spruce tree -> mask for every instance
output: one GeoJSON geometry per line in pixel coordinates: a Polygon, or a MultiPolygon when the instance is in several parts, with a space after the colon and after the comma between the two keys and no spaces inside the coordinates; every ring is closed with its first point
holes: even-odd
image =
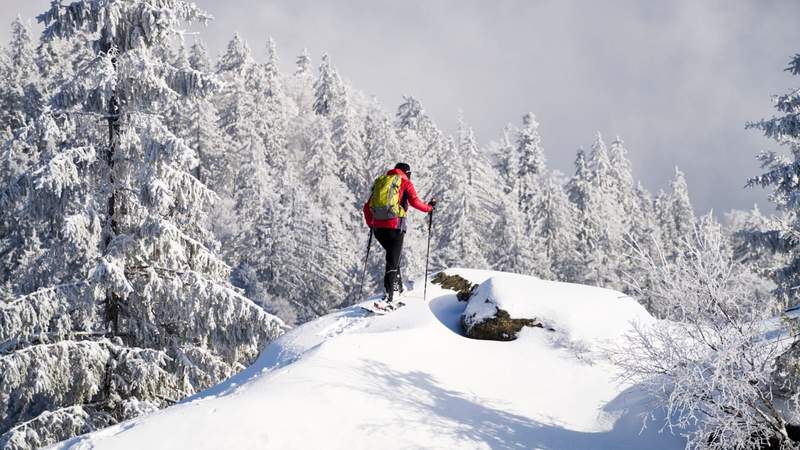
{"type": "MultiPolygon", "coordinates": [[[[652,218],[646,205],[638,195],[648,195],[640,185],[638,193],[633,178],[631,164],[627,156],[627,150],[622,139],[618,135],[609,148],[609,158],[613,180],[613,197],[616,203],[613,214],[619,214],[619,220],[615,222],[620,226],[618,237],[619,241],[616,245],[616,257],[619,262],[618,274],[623,277],[633,271],[636,263],[631,258],[630,246],[632,241],[640,240],[648,235],[649,231],[644,231],[650,228],[652,218]]],[[[620,283],[615,287],[622,288],[624,284],[620,283]]]]}
{"type": "Polygon", "coordinates": [[[576,249],[580,259],[577,266],[571,273],[571,278],[567,281],[589,284],[597,284],[598,278],[595,273],[600,260],[598,253],[600,234],[598,223],[593,214],[597,196],[593,181],[593,175],[587,162],[584,150],[580,149],[577,153],[575,163],[575,173],[567,185],[567,196],[576,209],[575,231],[576,235],[576,249]]]}
{"type": "Polygon", "coordinates": [[[312,208],[325,213],[312,216],[311,226],[318,242],[309,251],[309,261],[313,260],[314,268],[307,273],[313,290],[308,293],[317,299],[318,310],[326,311],[348,300],[354,284],[354,275],[357,271],[358,257],[352,253],[351,249],[357,248],[356,237],[362,234],[352,232],[361,221],[359,217],[360,209],[351,207],[356,203],[349,188],[338,175],[334,146],[330,138],[330,123],[325,117],[318,117],[313,126],[314,139],[306,165],[307,184],[313,187],[309,195],[312,208]]]}
{"type": "Polygon", "coordinates": [[[217,62],[217,74],[224,85],[216,98],[219,111],[220,125],[227,148],[225,161],[230,170],[230,178],[221,180],[217,190],[228,194],[230,211],[220,207],[219,221],[215,225],[217,237],[222,241],[226,256],[231,263],[252,262],[247,260],[250,254],[244,249],[250,249],[254,242],[268,242],[259,227],[268,222],[275,199],[274,179],[271,175],[267,162],[267,150],[262,132],[265,128],[264,95],[264,83],[263,72],[252,56],[249,46],[236,34],[230,41],[226,51],[217,62]]]}
{"type": "Polygon", "coordinates": [[[35,48],[28,28],[21,18],[17,17],[11,24],[11,38],[5,49],[3,57],[0,61],[0,112],[0,138],[7,138],[11,136],[12,131],[30,124],[38,115],[41,109],[41,88],[39,84],[39,70],[36,64],[35,48]]]}
{"type": "MultiPolygon", "coordinates": [[[[404,96],[403,101],[398,107],[395,117],[395,126],[402,153],[398,154],[398,159],[411,165],[412,169],[422,177],[427,178],[429,165],[422,159],[429,144],[424,128],[429,120],[420,102],[412,96],[404,96]]],[[[428,183],[424,181],[419,184],[423,190],[428,188],[428,183]]]]}
{"type": "Polygon", "coordinates": [[[516,140],[517,148],[516,152],[519,156],[518,177],[519,191],[519,206],[525,216],[527,233],[532,231],[536,205],[540,201],[541,191],[541,179],[545,170],[545,159],[538,130],[539,125],[534,114],[528,113],[523,118],[523,127],[518,131],[516,140]]]}
{"type": "Polygon", "coordinates": [[[336,103],[340,101],[339,98],[344,89],[343,84],[336,70],[331,64],[327,54],[323,54],[318,71],[318,77],[314,83],[314,100],[313,109],[316,114],[327,117],[337,108],[336,103]]]}
{"type": "MultiPolygon", "coordinates": [[[[45,87],[40,75],[34,48],[27,26],[18,16],[11,24],[11,39],[0,55],[0,183],[9,182],[29,168],[36,159],[40,150],[37,146],[27,145],[20,139],[9,142],[9,138],[35,133],[35,119],[42,111],[41,96],[45,87]]],[[[0,240],[4,234],[0,226],[0,240]]]]}
{"type": "MultiPolygon", "coordinates": [[[[337,166],[337,172],[340,178],[348,187],[353,197],[361,195],[367,191],[374,176],[367,171],[364,157],[365,153],[362,135],[363,131],[363,120],[355,115],[355,111],[351,108],[351,104],[346,87],[342,84],[342,89],[333,99],[334,104],[332,112],[331,125],[331,139],[336,156],[337,166]]],[[[352,207],[357,209],[359,205],[353,203],[352,207]]]]}
{"type": "MultiPolygon", "coordinates": [[[[229,196],[230,192],[225,191],[226,180],[231,180],[233,172],[225,160],[225,153],[227,146],[219,127],[219,113],[215,104],[210,97],[198,97],[192,99],[188,105],[189,111],[188,122],[185,133],[187,144],[197,152],[198,164],[196,171],[196,177],[221,196],[229,196]]],[[[203,73],[211,73],[213,69],[204,42],[198,39],[191,47],[188,58],[188,62],[193,70],[203,73]]]]}
{"type": "Polygon", "coordinates": [[[267,62],[263,65],[264,83],[264,103],[262,107],[264,111],[264,127],[262,132],[267,159],[274,173],[282,173],[290,168],[287,144],[287,119],[286,114],[288,100],[285,96],[281,76],[278,68],[279,60],[275,40],[269,37],[267,47],[267,62]]]}
{"type": "Polygon", "coordinates": [[[577,238],[575,218],[577,212],[574,206],[570,201],[557,174],[547,174],[543,179],[542,193],[536,229],[542,244],[538,247],[543,250],[543,258],[547,265],[541,269],[540,276],[552,279],[567,280],[575,277],[574,270],[579,260],[579,256],[576,251],[577,238]]]}
{"type": "MultiPolygon", "coordinates": [[[[776,117],[748,123],[746,128],[759,130],[767,137],[786,148],[786,152],[769,151],[761,153],[757,156],[765,172],[748,180],[747,186],[759,186],[772,189],[770,197],[780,215],[766,230],[759,230],[744,234],[750,246],[767,248],[776,253],[785,255],[788,262],[771,271],[771,276],[778,286],[776,292],[786,304],[793,305],[797,304],[798,292],[796,288],[800,283],[800,255],[797,236],[800,229],[800,217],[798,213],[800,202],[800,185],[797,180],[800,176],[800,131],[797,126],[797,116],[800,111],[800,91],[794,89],[789,92],[774,98],[774,106],[778,113],[776,117]]],[[[786,70],[793,75],[800,75],[800,55],[795,55],[790,61],[786,70]]]]}
{"type": "MultiPolygon", "coordinates": [[[[498,146],[498,152],[497,157],[499,166],[498,168],[503,184],[503,192],[508,195],[512,192],[517,192],[517,186],[519,182],[518,175],[520,171],[519,167],[521,159],[516,147],[512,142],[511,135],[515,133],[512,126],[508,125],[503,130],[502,138],[498,146]]],[[[513,200],[518,203],[517,199],[513,200]]]]}
{"type": "Polygon", "coordinates": [[[228,285],[229,268],[213,253],[214,240],[201,224],[215,194],[191,174],[197,162],[195,152],[171,131],[155,111],[166,111],[180,98],[207,95],[214,84],[207,75],[187,67],[177,67],[161,56],[184,22],[206,22],[208,15],[193,5],[177,0],[121,0],[113,2],[79,1],[64,5],[56,1],[39,19],[45,26],[43,40],[73,39],[91,32],[95,58],[48,100],[54,113],[40,115],[36,127],[42,131],[25,136],[43,149],[36,165],[12,184],[0,188],[3,214],[15,217],[17,234],[36,237],[40,243],[25,277],[9,280],[14,300],[0,303],[0,371],[5,377],[0,390],[0,445],[19,447],[39,447],[165,406],[218,382],[252,362],[264,344],[282,332],[282,324],[228,285]]]}
{"type": "MultiPolygon", "coordinates": [[[[395,126],[399,147],[394,158],[394,162],[402,161],[410,164],[414,173],[414,183],[419,195],[436,195],[447,187],[436,182],[440,177],[443,167],[436,162],[442,160],[444,139],[441,132],[436,126],[426,112],[419,100],[411,96],[404,96],[403,101],[398,107],[395,117],[395,126]]],[[[425,232],[425,224],[420,222],[414,223],[420,233],[425,232]]]]}
{"type": "Polygon", "coordinates": [[[489,228],[491,221],[485,225],[479,210],[481,198],[480,189],[477,178],[476,167],[468,167],[476,163],[477,151],[472,130],[460,121],[458,142],[449,139],[446,145],[449,164],[442,184],[448,188],[442,193],[439,217],[438,242],[436,253],[438,266],[458,266],[480,268],[487,267],[485,242],[481,237],[489,228]]]}
{"type": "Polygon", "coordinates": [[[625,213],[621,199],[620,181],[617,173],[614,169],[609,151],[600,133],[597,133],[588,162],[592,175],[593,192],[591,214],[594,221],[596,234],[595,247],[597,260],[595,267],[595,285],[613,288],[621,288],[619,271],[621,267],[624,253],[625,221],[625,213]]]}
{"type": "Polygon", "coordinates": [[[388,117],[376,108],[372,108],[366,118],[365,123],[364,147],[366,152],[365,159],[366,172],[373,178],[384,173],[388,169],[392,166],[392,163],[399,159],[400,147],[397,136],[388,117]]]}
{"type": "Polygon", "coordinates": [[[303,52],[296,59],[296,69],[289,81],[290,95],[293,99],[297,107],[299,116],[306,116],[313,112],[314,102],[314,78],[313,74],[312,61],[307,49],[303,49],[303,52]]]}
{"type": "Polygon", "coordinates": [[[504,196],[500,205],[501,210],[492,226],[492,242],[496,245],[495,251],[490,252],[489,256],[493,269],[501,271],[524,274],[533,274],[536,270],[536,263],[542,255],[534,253],[531,241],[526,233],[523,217],[517,205],[517,199],[510,196],[504,196]]]}
{"type": "Polygon", "coordinates": [[[696,220],[689,196],[688,189],[684,174],[676,166],[674,178],[671,182],[671,192],[668,205],[671,216],[671,225],[669,228],[670,234],[668,235],[671,252],[673,257],[678,257],[682,252],[685,247],[685,243],[692,240],[696,222],[696,220]]]}

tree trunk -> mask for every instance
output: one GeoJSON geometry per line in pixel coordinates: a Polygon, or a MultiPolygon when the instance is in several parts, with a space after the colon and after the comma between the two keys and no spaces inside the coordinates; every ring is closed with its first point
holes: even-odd
{"type": "MultiPolygon", "coordinates": [[[[108,133],[108,146],[105,156],[108,173],[109,186],[110,190],[107,201],[108,234],[106,238],[104,253],[108,252],[110,244],[118,234],[118,223],[115,215],[117,211],[117,193],[115,183],[115,164],[114,157],[117,148],[119,135],[119,105],[117,97],[114,92],[109,100],[107,113],[108,133]]],[[[106,296],[105,307],[106,322],[110,332],[115,336],[119,335],[119,320],[122,298],[112,291],[108,291],[106,296]]],[[[116,70],[116,56],[111,62],[116,70]]]]}

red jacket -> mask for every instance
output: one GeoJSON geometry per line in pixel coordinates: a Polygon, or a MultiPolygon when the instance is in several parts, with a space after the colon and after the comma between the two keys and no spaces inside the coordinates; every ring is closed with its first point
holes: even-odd
{"type": "MultiPolygon", "coordinates": [[[[433,209],[430,205],[420,200],[413,184],[402,170],[398,169],[392,169],[387,172],[387,175],[400,175],[401,181],[399,192],[401,207],[408,212],[408,204],[419,210],[428,213],[433,209]]],[[[378,228],[405,229],[405,218],[395,218],[387,220],[374,220],[370,209],[368,200],[364,205],[363,210],[366,223],[370,228],[378,228]]]]}

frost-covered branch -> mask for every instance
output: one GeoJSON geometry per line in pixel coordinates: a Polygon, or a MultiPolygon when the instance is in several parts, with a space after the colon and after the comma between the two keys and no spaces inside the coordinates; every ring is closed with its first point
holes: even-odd
{"type": "Polygon", "coordinates": [[[649,252],[635,245],[636,256],[649,275],[647,284],[633,284],[637,295],[658,314],[667,319],[646,327],[638,324],[629,336],[625,348],[614,353],[614,360],[622,370],[623,377],[643,387],[661,402],[667,412],[665,426],[688,435],[688,448],[705,449],[758,448],[771,442],[787,449],[794,448],[798,444],[788,439],[787,424],[797,419],[796,399],[800,392],[787,392],[777,396],[776,363],[793,339],[784,332],[779,339],[773,330],[781,325],[770,319],[775,312],[775,303],[755,290],[752,271],[735,260],[718,226],[706,216],[695,230],[695,239],[684,244],[685,253],[671,261],[658,250],[649,252]]]}

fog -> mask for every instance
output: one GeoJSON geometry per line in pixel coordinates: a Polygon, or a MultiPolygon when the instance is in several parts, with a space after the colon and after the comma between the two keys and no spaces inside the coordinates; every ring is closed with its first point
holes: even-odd
{"type": "MultiPolygon", "coordinates": [[[[775,146],[756,132],[744,130],[745,122],[773,115],[771,95],[784,92],[799,82],[783,71],[790,57],[800,49],[799,2],[790,1],[679,1],[661,2],[624,0],[603,2],[548,0],[369,0],[323,1],[196,0],[216,18],[199,33],[216,55],[237,30],[263,59],[268,35],[276,39],[284,68],[291,71],[295,56],[307,46],[316,65],[322,52],[327,52],[341,73],[353,86],[377,97],[387,110],[393,112],[403,95],[414,95],[443,129],[453,132],[459,109],[482,143],[497,139],[506,123],[519,123],[527,110],[536,113],[550,166],[569,174],[577,147],[589,147],[597,130],[609,141],[619,134],[626,142],[637,178],[653,191],[666,186],[676,165],[685,172],[697,212],[713,209],[719,214],[732,208],[749,208],[756,203],[769,210],[764,191],[744,188],[747,177],[759,173],[755,153],[775,146]]],[[[30,19],[50,5],[45,0],[3,0],[0,9],[7,24],[18,14],[30,19]]],[[[3,27],[0,38],[8,40],[8,26],[3,27]]]]}

